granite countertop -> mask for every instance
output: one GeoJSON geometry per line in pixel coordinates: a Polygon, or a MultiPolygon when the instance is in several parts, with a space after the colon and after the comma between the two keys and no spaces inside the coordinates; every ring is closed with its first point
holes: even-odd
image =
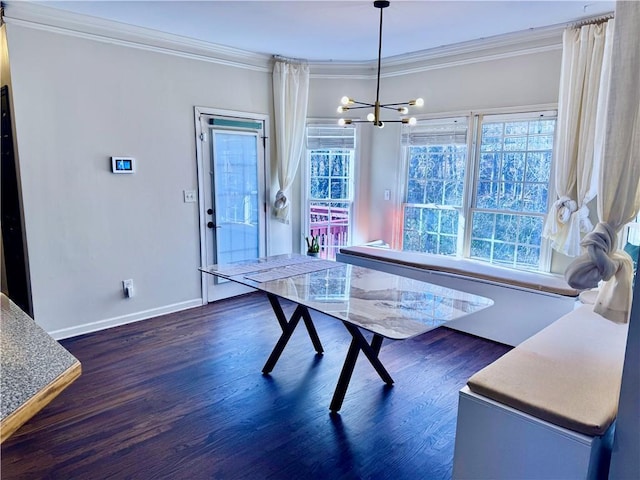
{"type": "MultiPolygon", "coordinates": [[[[64,382],[64,387],[79,375],[80,362],[39,326],[5,295],[1,293],[0,338],[0,420],[5,428],[5,423],[24,406],[38,398],[39,394],[56,382],[60,384],[60,377],[72,370],[79,370],[64,382]]],[[[37,410],[32,412],[18,426],[35,414],[37,410]]],[[[53,395],[46,393],[52,399],[58,392],[53,395]]],[[[3,431],[2,438],[7,436],[3,431]]]]}

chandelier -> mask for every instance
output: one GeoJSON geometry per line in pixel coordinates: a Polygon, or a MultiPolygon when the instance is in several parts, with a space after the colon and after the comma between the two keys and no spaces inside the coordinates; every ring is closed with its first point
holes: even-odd
{"type": "Polygon", "coordinates": [[[347,96],[342,97],[341,104],[337,109],[338,113],[342,113],[358,109],[373,108],[373,112],[371,112],[366,116],[367,120],[357,120],[341,118],[338,123],[341,125],[349,125],[353,123],[359,123],[370,122],[379,128],[383,128],[385,122],[415,125],[416,121],[414,117],[382,121],[380,115],[381,109],[395,110],[402,115],[407,115],[409,112],[409,107],[420,107],[424,105],[424,100],[419,98],[405,102],[381,104],[379,100],[382,41],[383,9],[389,6],[390,2],[386,0],[377,0],[373,2],[374,7],[380,9],[379,38],[378,50],[377,81],[376,98],[375,103],[360,102],[347,96]]]}

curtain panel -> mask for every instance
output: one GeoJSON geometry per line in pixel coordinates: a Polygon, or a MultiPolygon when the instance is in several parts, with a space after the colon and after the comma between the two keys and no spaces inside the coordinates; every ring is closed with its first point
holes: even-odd
{"type": "Polygon", "coordinates": [[[278,187],[273,206],[274,218],[283,223],[289,223],[290,211],[289,189],[293,183],[303,151],[308,100],[309,82],[309,65],[305,62],[276,59],[273,70],[273,88],[275,123],[277,171],[278,187]]]}
{"type": "Polygon", "coordinates": [[[613,42],[610,89],[607,112],[603,162],[599,174],[597,200],[599,222],[593,231],[584,237],[582,244],[586,251],[568,267],[565,276],[570,285],[579,289],[594,288],[602,280],[594,307],[594,311],[613,321],[623,323],[629,320],[632,295],[633,261],[627,253],[617,249],[617,234],[623,226],[634,219],[640,208],[640,87],[640,49],[637,42],[640,37],[640,2],[618,1],[616,5],[616,24],[613,42]]]}
{"type": "Polygon", "coordinates": [[[602,157],[610,73],[610,62],[614,19],[602,23],[586,25],[579,28],[567,28],[563,34],[563,50],[556,135],[556,146],[554,150],[555,186],[557,197],[546,219],[543,236],[550,239],[552,248],[568,256],[575,257],[581,254],[581,234],[590,232],[593,228],[589,216],[588,202],[595,197],[597,190],[597,179],[602,157]]]}

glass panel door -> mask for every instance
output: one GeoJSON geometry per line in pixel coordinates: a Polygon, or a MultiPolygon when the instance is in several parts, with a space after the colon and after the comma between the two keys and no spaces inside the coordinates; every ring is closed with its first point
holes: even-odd
{"type": "Polygon", "coordinates": [[[259,257],[260,249],[258,179],[258,134],[251,132],[247,132],[212,129],[212,179],[213,185],[214,263],[219,264],[243,260],[255,259],[259,257]]]}

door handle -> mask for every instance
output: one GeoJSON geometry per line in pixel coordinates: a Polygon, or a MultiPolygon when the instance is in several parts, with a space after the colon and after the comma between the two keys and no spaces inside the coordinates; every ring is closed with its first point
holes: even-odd
{"type": "Polygon", "coordinates": [[[221,228],[221,226],[217,226],[211,221],[210,221],[207,223],[207,227],[212,229],[215,228],[221,228]]]}

